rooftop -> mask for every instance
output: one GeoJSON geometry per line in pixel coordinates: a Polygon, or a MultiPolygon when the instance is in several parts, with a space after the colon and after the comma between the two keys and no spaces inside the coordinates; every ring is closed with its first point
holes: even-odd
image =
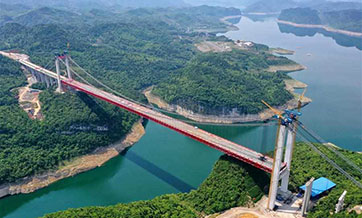
{"type": "MultiPolygon", "coordinates": [[[[314,181],[312,185],[312,189],[311,196],[314,197],[319,195],[326,191],[331,189],[337,185],[330,180],[324,177],[320,177],[320,178],[314,181]]],[[[299,188],[305,191],[305,185],[301,186],[299,188]]]]}

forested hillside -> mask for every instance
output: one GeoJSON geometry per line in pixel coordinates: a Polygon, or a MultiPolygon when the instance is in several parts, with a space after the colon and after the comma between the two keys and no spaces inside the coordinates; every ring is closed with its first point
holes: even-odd
{"type": "Polygon", "coordinates": [[[319,12],[316,10],[309,8],[290,8],[292,9],[287,9],[283,10],[279,16],[280,21],[281,20],[284,20],[300,24],[320,24],[322,23],[320,18],[319,16],[319,12]]]}
{"type": "Polygon", "coordinates": [[[34,8],[43,7],[53,7],[65,9],[70,9],[79,11],[83,11],[88,10],[94,8],[104,8],[108,9],[117,8],[129,8],[146,7],[150,7],[154,8],[159,7],[184,7],[188,5],[181,0],[175,0],[171,1],[165,0],[136,0],[132,1],[124,0],[65,0],[61,1],[47,0],[14,0],[10,1],[4,0],[0,0],[0,3],[12,4],[19,5],[24,5],[28,7],[34,8]]]}
{"type": "MultiPolygon", "coordinates": [[[[104,207],[88,207],[76,209],[72,209],[47,215],[43,218],[89,217],[94,218],[107,217],[111,218],[116,217],[200,217],[229,209],[238,206],[246,206],[258,201],[262,196],[267,194],[264,190],[268,190],[269,180],[269,175],[233,158],[223,155],[216,163],[209,177],[201,184],[199,188],[188,193],[172,194],[164,195],[148,201],[141,201],[104,207]]],[[[359,204],[362,197],[362,191],[356,186],[335,170],[315,153],[305,143],[297,143],[294,150],[291,175],[291,184],[289,188],[294,191],[312,177],[318,178],[324,176],[336,183],[337,185],[328,195],[319,200],[317,204],[307,216],[315,218],[326,217],[355,217],[359,217],[355,211],[349,211],[350,209],[359,204]],[[333,213],[337,199],[345,189],[348,192],[345,201],[345,210],[337,214],[333,213]]],[[[341,151],[348,157],[361,167],[361,154],[348,151],[341,151]]],[[[346,167],[345,163],[340,163],[341,166],[346,167]]]]}
{"type": "Polygon", "coordinates": [[[153,93],[159,96],[167,102],[180,106],[198,113],[216,115],[227,114],[236,109],[239,114],[254,114],[263,110],[264,106],[261,102],[262,99],[273,105],[279,105],[283,104],[292,98],[292,94],[285,90],[284,79],[289,77],[283,73],[276,73],[266,72],[266,68],[271,65],[286,64],[295,63],[285,58],[276,58],[269,54],[262,52],[258,53],[245,51],[232,51],[234,52],[220,54],[214,53],[210,53],[199,55],[189,62],[186,67],[182,69],[168,80],[161,83],[153,89],[153,93]]]}
{"type": "Polygon", "coordinates": [[[281,10],[289,8],[296,7],[297,5],[297,3],[295,1],[291,0],[259,0],[254,3],[247,6],[243,11],[243,12],[248,13],[279,13],[281,10]]]}
{"type": "MultiPolygon", "coordinates": [[[[354,217],[360,217],[356,212],[350,210],[355,206],[361,204],[362,194],[362,190],[340,173],[327,162],[323,159],[306,144],[301,142],[295,144],[293,155],[291,174],[291,178],[289,186],[289,190],[296,191],[298,187],[306,182],[312,177],[318,178],[321,177],[325,177],[336,183],[336,187],[331,190],[328,195],[319,199],[316,205],[308,215],[308,217],[318,218],[323,217],[339,218],[354,217]],[[345,189],[350,194],[347,194],[344,203],[345,210],[337,214],[334,214],[335,205],[338,199],[345,189]]],[[[362,177],[356,170],[352,168],[344,161],[336,155],[321,145],[315,144],[319,149],[360,182],[362,182],[362,177]]],[[[353,161],[360,169],[362,166],[362,154],[360,153],[341,149],[340,152],[350,160],[353,161]]]]}
{"type": "Polygon", "coordinates": [[[330,26],[334,28],[353,31],[358,32],[362,32],[362,9],[348,9],[346,10],[336,11],[332,11],[324,13],[323,14],[322,18],[323,22],[330,26]]]}
{"type": "Polygon", "coordinates": [[[298,8],[292,8],[283,10],[279,15],[279,19],[295,23],[302,24],[320,24],[329,26],[338,29],[351,31],[358,32],[362,32],[362,3],[358,3],[356,2],[352,3],[346,2],[341,2],[337,3],[327,3],[315,6],[316,7],[298,8]],[[335,5],[339,7],[331,7],[335,5]]]}
{"type": "Polygon", "coordinates": [[[28,13],[22,14],[18,16],[13,17],[11,21],[12,22],[20,24],[27,26],[32,26],[42,24],[46,24],[55,23],[62,24],[64,23],[69,24],[71,23],[78,22],[77,20],[81,18],[79,15],[74,13],[62,10],[47,7],[43,7],[38,9],[29,11],[28,13]]]}
{"type": "Polygon", "coordinates": [[[0,184],[7,182],[12,182],[19,178],[21,178],[53,168],[63,161],[92,151],[99,146],[104,146],[118,139],[129,131],[133,124],[138,117],[115,107],[91,98],[83,94],[74,94],[70,93],[60,94],[54,94],[54,90],[47,90],[40,94],[40,100],[43,106],[42,111],[45,117],[44,121],[33,120],[29,119],[28,115],[19,106],[16,97],[18,92],[15,88],[25,84],[26,79],[19,65],[1,56],[0,59],[0,91],[1,95],[0,102],[0,184]],[[108,131],[97,131],[97,126],[105,127],[108,131]],[[74,127],[89,127],[89,130],[78,130],[74,127]]]}

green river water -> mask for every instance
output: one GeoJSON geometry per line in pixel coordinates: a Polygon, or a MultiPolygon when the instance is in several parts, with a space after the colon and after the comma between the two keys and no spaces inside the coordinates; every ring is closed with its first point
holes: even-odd
{"type": "MultiPolygon", "coordinates": [[[[13,196],[0,199],[0,217],[13,218],[35,218],[51,212],[70,208],[94,205],[109,205],[123,202],[150,199],[156,196],[168,193],[185,192],[198,187],[211,171],[213,165],[221,153],[150,121],[146,126],[146,134],[140,141],[121,155],[111,160],[101,167],[85,173],[60,181],[45,188],[30,194],[13,196]]],[[[290,58],[306,66],[307,70],[292,73],[291,76],[308,84],[307,96],[312,98],[313,102],[303,109],[302,122],[327,140],[347,149],[362,151],[362,145],[361,86],[362,64],[361,41],[352,38],[339,35],[334,35],[309,29],[298,29],[285,26],[278,26],[273,17],[262,21],[253,21],[248,18],[243,17],[237,25],[241,30],[225,33],[231,39],[249,40],[266,44],[272,47],[281,47],[297,51],[290,58]]],[[[201,128],[261,152],[267,152],[273,148],[276,126],[263,127],[229,126],[198,126],[201,128]],[[267,141],[262,137],[263,133],[268,135],[267,141]]]]}

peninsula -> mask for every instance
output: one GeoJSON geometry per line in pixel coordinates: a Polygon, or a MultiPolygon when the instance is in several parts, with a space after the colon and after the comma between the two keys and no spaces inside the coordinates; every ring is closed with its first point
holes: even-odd
{"type": "MultiPolygon", "coordinates": [[[[179,72],[176,76],[155,86],[148,88],[143,92],[150,103],[154,104],[163,109],[177,113],[192,120],[205,123],[232,123],[261,121],[272,118],[273,114],[270,110],[264,108],[260,100],[265,100],[269,102],[280,109],[292,109],[297,108],[298,94],[294,93],[294,88],[304,89],[307,85],[300,82],[293,82],[286,73],[305,69],[305,67],[285,57],[272,55],[274,50],[265,45],[244,41],[237,40],[236,42],[228,41],[224,42],[220,41],[204,41],[194,45],[204,53],[193,59],[187,67],[179,72]]],[[[303,105],[307,104],[312,101],[308,98],[303,98],[303,105]]]]}
{"type": "Polygon", "coordinates": [[[354,37],[362,37],[362,9],[350,9],[334,11],[327,11],[325,12],[310,8],[289,8],[291,9],[286,9],[281,12],[277,21],[279,23],[290,25],[295,27],[308,28],[312,28],[323,29],[329,32],[337,33],[346,35],[354,37]]]}

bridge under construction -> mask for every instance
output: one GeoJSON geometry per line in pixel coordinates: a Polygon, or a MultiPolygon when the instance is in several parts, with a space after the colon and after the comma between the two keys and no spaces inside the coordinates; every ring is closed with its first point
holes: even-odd
{"type": "MultiPolygon", "coordinates": [[[[115,96],[115,91],[109,92],[103,90],[95,87],[85,80],[70,67],[70,61],[75,64],[81,69],[83,69],[76,63],[65,53],[61,55],[56,55],[55,60],[56,73],[45,68],[35,64],[30,61],[27,55],[16,53],[0,51],[0,55],[7,57],[19,63],[39,81],[45,83],[48,87],[57,83],[57,92],[63,92],[64,88],[74,89],[85,93],[124,109],[140,116],[155,122],[220,151],[226,154],[271,174],[271,179],[269,193],[268,209],[274,209],[276,197],[279,192],[288,192],[288,187],[291,165],[293,146],[297,135],[296,130],[297,124],[306,130],[304,126],[295,118],[292,124],[291,118],[286,118],[279,112],[275,110],[264,102],[268,106],[276,113],[279,120],[284,125],[279,125],[274,155],[274,159],[246,147],[205,131],[187,123],[164,114],[149,106],[135,101],[124,96],[119,93],[115,96]],[[67,67],[64,75],[61,74],[60,65],[61,61],[67,67]],[[83,80],[83,82],[75,81],[74,75],[83,80]]],[[[340,167],[332,160],[322,153],[311,143],[307,141],[311,147],[325,159],[335,168],[362,189],[361,184],[340,167]]],[[[332,150],[334,152],[356,170],[362,173],[362,170],[336,151],[332,150]]],[[[110,90],[112,89],[103,84],[95,78],[89,75],[91,77],[104,87],[110,90]]],[[[298,136],[305,140],[305,137],[298,136]]],[[[321,142],[323,145],[328,143],[321,142]]]]}

